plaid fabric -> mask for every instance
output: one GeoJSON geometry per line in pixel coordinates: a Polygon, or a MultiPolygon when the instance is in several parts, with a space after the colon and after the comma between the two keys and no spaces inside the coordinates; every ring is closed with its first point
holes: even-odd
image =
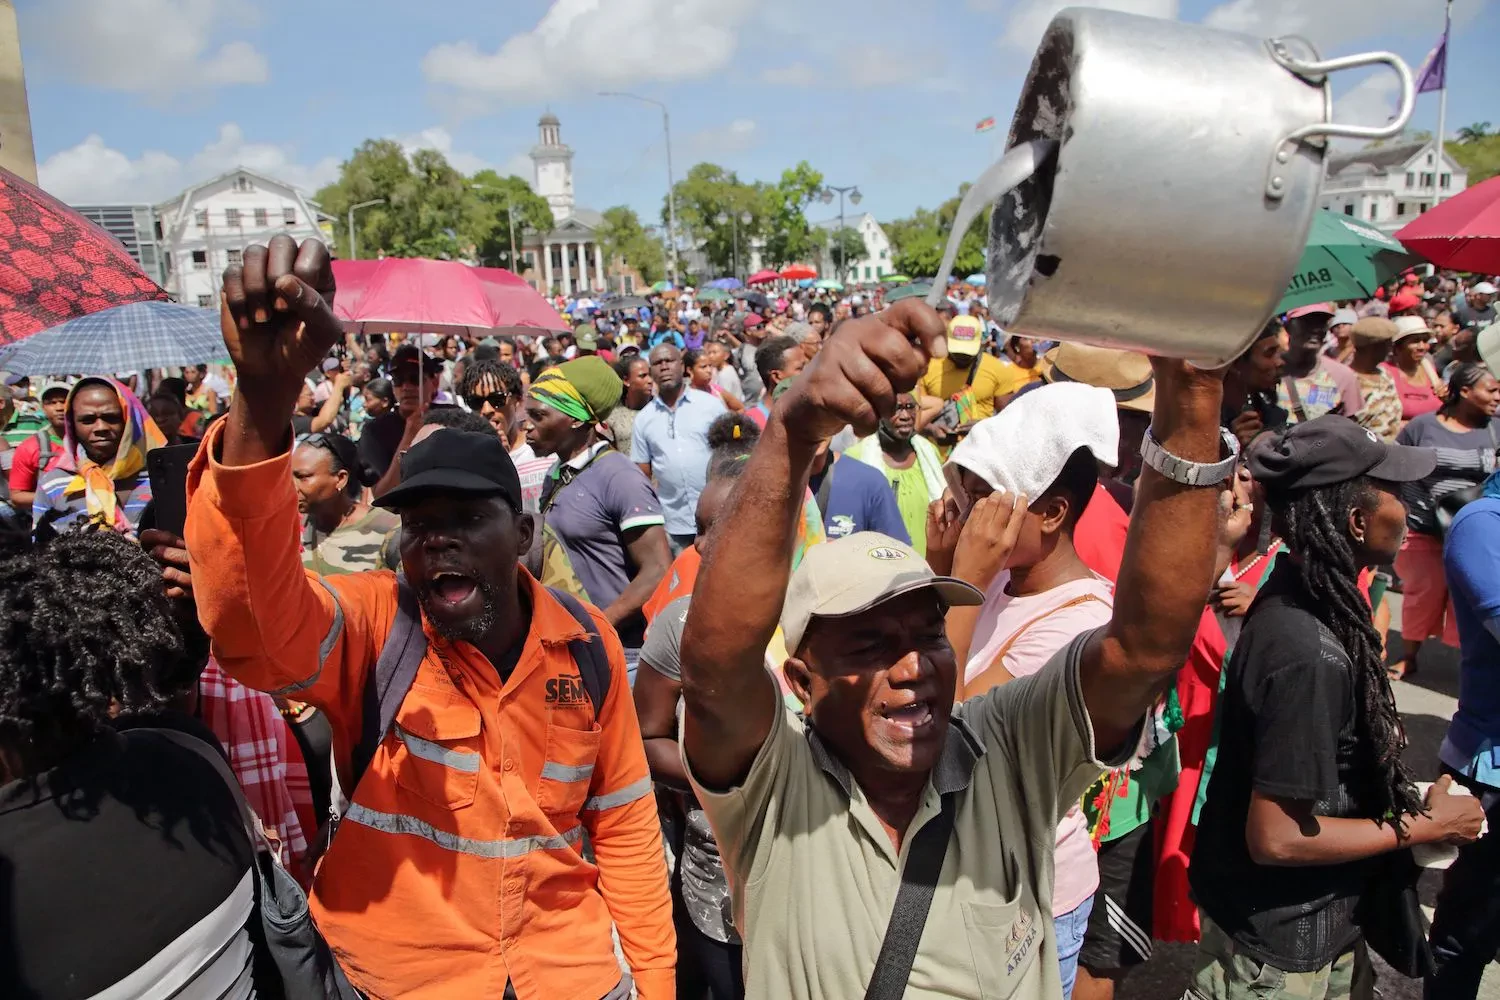
{"type": "Polygon", "coordinates": [[[73,319],[36,334],[0,352],[0,368],[12,373],[32,375],[113,374],[151,368],[204,363],[228,356],[220,331],[218,311],[165,302],[140,302],[108,309],[73,319]]]}
{"type": "Polygon", "coordinates": [[[248,688],[226,675],[212,658],[198,681],[199,716],[222,742],[247,800],[267,831],[279,839],[282,862],[293,875],[301,872],[298,863],[309,848],[292,790],[300,787],[311,808],[311,796],[306,767],[286,722],[270,696],[248,688]]]}

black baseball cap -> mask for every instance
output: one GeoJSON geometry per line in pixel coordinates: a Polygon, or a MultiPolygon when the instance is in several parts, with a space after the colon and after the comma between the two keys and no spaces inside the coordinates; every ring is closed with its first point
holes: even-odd
{"type": "Polygon", "coordinates": [[[1398,483],[1422,480],[1432,474],[1436,465],[1436,455],[1433,449],[1386,444],[1376,434],[1344,416],[1328,414],[1306,422],[1289,426],[1279,433],[1263,435],[1252,444],[1248,452],[1248,466],[1252,475],[1269,490],[1278,492],[1299,491],[1337,484],[1365,476],[1386,482],[1398,483]]]}
{"type": "Polygon", "coordinates": [[[431,375],[442,371],[443,366],[441,361],[423,352],[415,345],[408,343],[400,346],[392,357],[391,362],[392,370],[405,365],[415,365],[419,356],[421,358],[426,374],[431,375]]]}
{"type": "Polygon", "coordinates": [[[437,493],[504,497],[515,512],[522,508],[521,488],[518,473],[503,442],[494,434],[444,428],[435,432],[408,450],[400,459],[400,484],[374,501],[380,507],[398,509],[437,493]]]}

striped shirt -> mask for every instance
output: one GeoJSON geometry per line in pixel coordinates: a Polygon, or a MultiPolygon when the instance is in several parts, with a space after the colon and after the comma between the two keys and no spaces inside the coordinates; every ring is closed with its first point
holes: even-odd
{"type": "Polygon", "coordinates": [[[1432,475],[1421,481],[1402,484],[1402,498],[1408,510],[1408,527],[1413,532],[1434,536],[1441,534],[1437,519],[1437,508],[1442,499],[1450,494],[1482,482],[1496,467],[1496,448],[1500,441],[1500,419],[1492,419],[1488,428],[1457,432],[1443,426],[1436,412],[1417,416],[1397,434],[1396,443],[1431,448],[1437,455],[1437,465],[1432,475]]]}

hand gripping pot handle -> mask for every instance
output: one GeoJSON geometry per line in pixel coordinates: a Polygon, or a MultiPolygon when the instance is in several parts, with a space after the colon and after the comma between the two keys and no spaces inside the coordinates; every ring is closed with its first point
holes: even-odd
{"type": "MultiPolygon", "coordinates": [[[[1286,70],[1312,83],[1321,83],[1327,74],[1343,70],[1381,64],[1389,66],[1396,74],[1400,83],[1400,105],[1394,117],[1384,126],[1359,126],[1326,121],[1307,124],[1290,132],[1277,144],[1269,170],[1266,193],[1269,198],[1278,199],[1285,193],[1287,181],[1279,168],[1290,160],[1299,141],[1316,137],[1335,137],[1372,140],[1390,138],[1400,134],[1408,122],[1415,104],[1415,87],[1410,69],[1400,57],[1391,52],[1372,52],[1325,60],[1305,60],[1297,57],[1287,43],[1289,38],[1274,38],[1266,43],[1272,59],[1286,70]]],[[[1304,40],[1296,38],[1304,48],[1311,49],[1304,40]]]]}

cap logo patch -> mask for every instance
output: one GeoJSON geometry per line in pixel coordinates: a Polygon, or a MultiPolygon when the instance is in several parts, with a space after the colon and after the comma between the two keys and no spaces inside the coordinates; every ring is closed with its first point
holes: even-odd
{"type": "Polygon", "coordinates": [[[1364,432],[1370,441],[1377,444],[1381,443],[1380,438],[1371,430],[1365,427],[1364,432]]]}
{"type": "Polygon", "coordinates": [[[881,560],[902,560],[907,558],[907,553],[901,550],[890,547],[877,547],[872,549],[867,553],[870,558],[881,560]]]}

